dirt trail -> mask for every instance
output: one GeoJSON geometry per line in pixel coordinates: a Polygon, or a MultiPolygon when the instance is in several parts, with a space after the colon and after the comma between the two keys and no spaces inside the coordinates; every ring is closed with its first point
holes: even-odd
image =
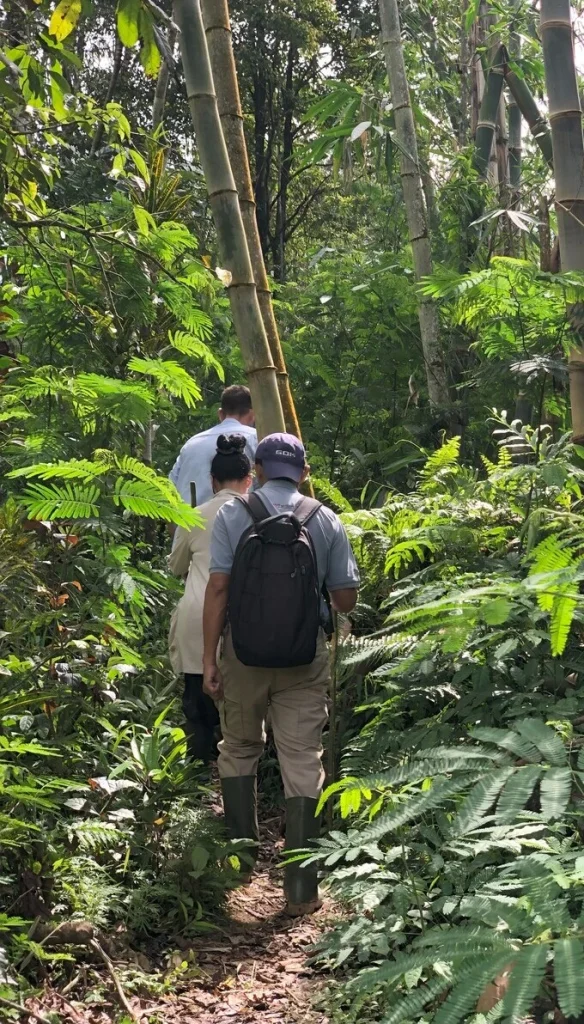
{"type": "Polygon", "coordinates": [[[276,868],[282,844],[277,831],[279,820],[262,824],[262,830],[268,841],[261,849],[258,867],[250,885],[234,891],[229,898],[228,922],[219,938],[209,936],[196,942],[201,966],[209,976],[208,982],[197,991],[191,991],[186,998],[195,1002],[200,1008],[197,1024],[229,1024],[252,1021],[256,1024],[327,1024],[327,1017],[311,1007],[319,984],[306,964],[308,950],[318,939],[326,921],[330,919],[330,908],[326,906],[311,918],[292,920],[285,917],[280,873],[276,868]]]}
{"type": "MultiPolygon", "coordinates": [[[[192,967],[187,976],[179,978],[174,992],[155,997],[132,995],[128,985],[127,998],[136,1021],[142,1024],[312,1024],[328,1024],[327,1016],[314,1008],[314,1001],[322,982],[306,964],[309,951],[331,919],[334,908],[326,902],[321,910],[310,918],[291,920],[283,914],[282,876],[277,867],[281,857],[280,818],[261,822],[262,844],[256,870],[251,883],[229,893],[225,917],[217,921],[218,927],[172,946],[166,953],[172,953],[172,960],[187,959],[192,967]]],[[[53,1013],[62,1024],[111,1024],[114,1020],[132,1024],[129,1016],[115,1003],[111,981],[102,975],[112,1003],[91,1006],[82,1001],[82,994],[68,993],[65,1000],[55,989],[47,988],[43,998],[27,1000],[27,1006],[38,1014],[53,1013]]],[[[123,957],[115,960],[115,971],[123,985],[131,964],[123,957]]]]}

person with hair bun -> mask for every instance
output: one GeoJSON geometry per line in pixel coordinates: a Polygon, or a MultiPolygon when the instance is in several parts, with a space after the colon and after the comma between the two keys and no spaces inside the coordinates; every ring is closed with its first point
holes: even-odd
{"type": "Polygon", "coordinates": [[[202,616],[205,592],[209,576],[211,534],[216,515],[223,504],[237,496],[246,494],[252,481],[250,460],[245,451],[247,438],[238,434],[222,435],[217,438],[216,451],[211,464],[211,481],[213,497],[197,508],[204,522],[204,527],[195,527],[190,530],[179,528],[176,532],[174,545],[169,561],[169,569],[177,576],[186,577],[185,592],[172,616],[169,640],[171,664],[176,673],[184,677],[183,711],[185,715],[189,757],[207,764],[216,757],[219,726],[219,715],[212,699],[203,692],[202,658],[203,652],[202,616]]]}

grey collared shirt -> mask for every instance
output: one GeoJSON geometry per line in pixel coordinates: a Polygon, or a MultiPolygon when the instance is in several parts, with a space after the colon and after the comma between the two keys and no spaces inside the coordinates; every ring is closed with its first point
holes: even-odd
{"type": "Polygon", "coordinates": [[[177,488],[184,502],[191,505],[191,481],[196,485],[196,504],[200,505],[210,500],[213,496],[211,477],[211,464],[217,450],[217,439],[220,434],[240,434],[246,438],[246,452],[253,467],[258,440],[255,428],[242,424],[239,420],[229,417],[209,429],[191,437],[182,448],[169,477],[177,488]]]}
{"type": "MultiPolygon", "coordinates": [[[[360,580],[357,564],[343,525],[337,515],[323,505],[308,522],[307,527],[314,544],[320,587],[324,582],[330,592],[343,589],[358,589],[360,580]]],[[[240,538],[251,522],[249,514],[239,500],[232,500],[223,505],[216,516],[211,539],[210,562],[210,573],[231,573],[235,552],[240,538]]],[[[292,510],[300,501],[302,496],[293,482],[285,480],[269,481],[257,492],[273,515],[292,510]]]]}

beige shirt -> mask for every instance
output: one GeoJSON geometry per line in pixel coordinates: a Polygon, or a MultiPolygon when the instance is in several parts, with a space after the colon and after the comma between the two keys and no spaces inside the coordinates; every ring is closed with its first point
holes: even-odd
{"type": "Polygon", "coordinates": [[[205,528],[198,527],[190,530],[178,527],[169,561],[170,571],[179,577],[188,574],[184,594],[172,615],[169,637],[170,658],[173,669],[177,674],[202,674],[203,640],[202,618],[205,592],[209,577],[210,549],[212,530],[216,515],[223,504],[232,499],[238,492],[228,489],[222,489],[207,502],[197,507],[205,522],[205,528]]]}

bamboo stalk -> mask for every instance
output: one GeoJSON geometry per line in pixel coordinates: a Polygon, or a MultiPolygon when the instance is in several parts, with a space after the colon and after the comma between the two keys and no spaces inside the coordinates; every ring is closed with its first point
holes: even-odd
{"type": "Polygon", "coordinates": [[[502,46],[498,46],[495,53],[485,84],[484,94],[480,109],[476,133],[474,160],[476,169],[483,180],[487,178],[491,154],[497,125],[497,121],[504,80],[503,73],[504,51],[502,46]]]}
{"type": "MultiPolygon", "coordinates": [[[[553,160],[556,189],[556,206],[562,265],[563,270],[584,270],[584,195],[582,181],[584,165],[584,140],[582,128],[582,115],[575,63],[570,0],[542,0],[540,10],[540,22],[553,149],[553,160]]],[[[582,319],[582,303],[569,307],[568,312],[576,342],[569,355],[570,396],[574,439],[581,444],[584,440],[584,359],[582,319]]]]}
{"type": "Polygon", "coordinates": [[[497,115],[496,146],[498,173],[499,192],[502,206],[507,207],[509,200],[509,139],[507,127],[507,116],[506,105],[503,93],[501,93],[497,115]]]}
{"type": "Polygon", "coordinates": [[[200,0],[219,113],[228,154],[236,185],[261,313],[278,380],[278,384],[287,430],[300,438],[300,429],[276,322],[256,217],[256,206],[250,170],[234,53],[228,4],[227,0],[200,0]]]}
{"type": "Polygon", "coordinates": [[[535,140],[548,164],[553,167],[552,137],[546,119],[541,113],[533,96],[525,80],[519,77],[515,71],[508,65],[509,55],[506,54],[504,69],[505,81],[517,106],[528,125],[535,140]]]}
{"type": "Polygon", "coordinates": [[[174,0],[174,18],[180,30],[180,43],[187,93],[201,165],[205,176],[222,264],[231,276],[227,287],[236,334],[239,340],[256,416],[259,438],[271,432],[284,430],[285,426],[276,375],[263,322],[236,188],[219,116],[201,11],[200,0],[174,0]]]}
{"type": "MultiPolygon", "coordinates": [[[[382,40],[394,111],[396,138],[400,149],[400,173],[408,226],[409,239],[412,249],[415,276],[417,281],[432,274],[432,256],[418,154],[418,148],[402,44],[398,0],[379,0],[382,40]]],[[[438,308],[435,303],[419,295],[418,306],[421,338],[430,406],[444,408],[451,405],[444,356],[440,345],[438,308]]]]}

